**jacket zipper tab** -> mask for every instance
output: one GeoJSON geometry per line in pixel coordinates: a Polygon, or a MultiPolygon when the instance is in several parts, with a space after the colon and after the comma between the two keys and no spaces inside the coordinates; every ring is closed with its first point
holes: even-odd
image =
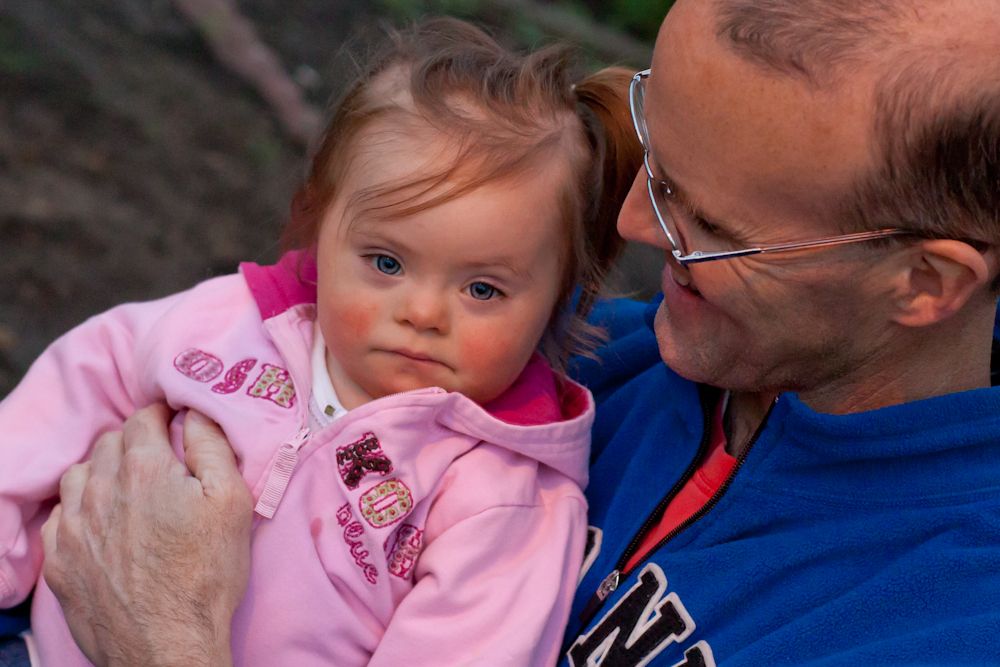
{"type": "Polygon", "coordinates": [[[297,464],[299,451],[308,441],[310,432],[308,428],[302,428],[295,437],[285,442],[280,446],[268,472],[264,488],[254,508],[255,513],[266,519],[273,518],[297,464]]]}
{"type": "Polygon", "coordinates": [[[594,594],[585,606],[580,615],[580,620],[585,627],[600,608],[605,600],[616,590],[620,582],[621,573],[617,568],[607,576],[602,581],[594,594]]]}
{"type": "Polygon", "coordinates": [[[615,568],[601,583],[596,592],[598,599],[603,602],[608,596],[616,590],[620,582],[620,571],[615,568]]]}

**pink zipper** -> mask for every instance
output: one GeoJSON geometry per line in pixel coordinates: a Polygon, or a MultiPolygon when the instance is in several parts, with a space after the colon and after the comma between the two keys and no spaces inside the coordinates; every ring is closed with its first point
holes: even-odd
{"type": "Polygon", "coordinates": [[[254,509],[255,513],[264,518],[272,519],[288,485],[291,476],[297,464],[299,452],[308,441],[310,432],[308,428],[302,428],[293,439],[283,443],[280,447],[267,474],[267,479],[254,509]]]}

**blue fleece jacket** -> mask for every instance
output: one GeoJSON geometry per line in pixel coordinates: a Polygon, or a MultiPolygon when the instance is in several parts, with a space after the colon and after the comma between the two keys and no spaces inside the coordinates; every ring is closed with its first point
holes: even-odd
{"type": "Polygon", "coordinates": [[[615,577],[638,533],[689,475],[704,444],[706,406],[716,399],[711,393],[676,375],[661,363],[651,327],[656,304],[604,303],[596,316],[610,328],[613,340],[601,353],[603,363],[579,359],[574,372],[599,398],[589,496],[592,543],[566,635],[563,664],[610,667],[645,665],[1000,665],[1000,388],[969,391],[858,414],[837,416],[815,413],[793,394],[781,394],[737,470],[705,509],[663,542],[629,574],[615,577]]]}

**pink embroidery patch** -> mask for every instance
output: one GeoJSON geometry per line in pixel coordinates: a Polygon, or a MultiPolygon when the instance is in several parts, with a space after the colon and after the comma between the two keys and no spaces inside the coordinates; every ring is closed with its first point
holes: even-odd
{"type": "Polygon", "coordinates": [[[337,448],[336,455],[339,471],[348,489],[356,489],[361,481],[369,472],[384,476],[393,471],[392,462],[384,453],[376,436],[372,433],[368,432],[355,442],[337,448]]]}
{"type": "Polygon", "coordinates": [[[377,584],[378,572],[374,565],[366,561],[370,553],[363,548],[363,540],[364,529],[361,523],[354,520],[349,503],[345,503],[336,512],[337,523],[344,528],[343,537],[355,562],[362,571],[367,581],[372,584],[377,584]]]}
{"type": "Polygon", "coordinates": [[[359,508],[363,517],[372,527],[379,528],[387,526],[397,522],[405,517],[413,507],[412,494],[403,482],[397,479],[393,479],[379,483],[364,493],[359,500],[359,508]]]}
{"type": "Polygon", "coordinates": [[[190,348],[179,354],[173,361],[174,367],[185,376],[199,382],[208,382],[216,378],[224,369],[223,361],[213,355],[195,348],[190,348]]]}
{"type": "Polygon", "coordinates": [[[407,579],[414,565],[422,547],[422,531],[412,524],[403,524],[395,534],[386,541],[385,548],[389,573],[400,578],[407,579]]]}
{"type": "Polygon", "coordinates": [[[269,400],[284,408],[290,408],[294,405],[295,397],[295,390],[288,371],[280,367],[265,363],[261,366],[262,371],[252,386],[248,387],[247,394],[253,397],[269,400]]]}
{"type": "Polygon", "coordinates": [[[237,363],[227,371],[222,381],[212,386],[212,391],[221,394],[229,394],[238,391],[246,381],[248,372],[256,365],[257,359],[249,358],[237,363]]]}

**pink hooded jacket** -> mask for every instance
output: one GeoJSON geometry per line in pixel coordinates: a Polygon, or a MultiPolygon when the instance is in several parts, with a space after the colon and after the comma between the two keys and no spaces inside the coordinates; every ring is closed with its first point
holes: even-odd
{"type": "MultiPolygon", "coordinates": [[[[217,421],[231,440],[257,504],[248,591],[233,621],[233,652],[237,665],[477,665],[522,667],[554,664],[581,562],[586,530],[585,482],[593,402],[587,390],[566,380],[559,381],[537,356],[505,394],[485,408],[458,394],[431,388],[387,396],[359,407],[317,432],[309,433],[310,360],[315,304],[315,283],[297,278],[298,255],[288,255],[277,266],[242,265],[241,274],[209,280],[188,291],[153,302],[120,306],[81,325],[54,343],[0,407],[0,608],[15,605],[37,584],[31,626],[42,666],[89,665],[72,641],[55,598],[39,576],[42,554],[39,531],[67,467],[85,458],[97,435],[116,428],[137,408],[162,399],[178,410],[197,408],[217,421]]],[[[171,438],[180,456],[180,417],[171,424],[171,438]]]]}

